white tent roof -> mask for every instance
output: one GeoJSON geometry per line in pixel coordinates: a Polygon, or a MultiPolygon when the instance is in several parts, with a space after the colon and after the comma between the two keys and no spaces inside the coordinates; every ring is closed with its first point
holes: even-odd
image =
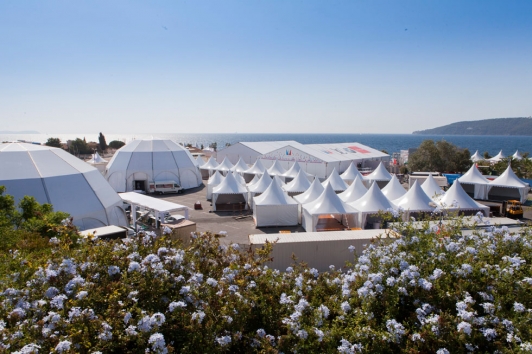
{"type": "Polygon", "coordinates": [[[366,176],[364,176],[364,179],[368,180],[379,181],[390,181],[392,178],[391,174],[387,171],[381,161],[378,166],[373,172],[366,176]]]}
{"type": "Polygon", "coordinates": [[[512,155],[513,158],[517,160],[521,160],[523,158],[521,154],[520,155],[519,150],[515,150],[517,151],[512,155]]]}
{"type": "Polygon", "coordinates": [[[261,160],[256,160],[252,167],[251,167],[245,171],[244,172],[244,173],[251,174],[263,174],[266,170],[266,169],[262,163],[261,160]]]}
{"type": "Polygon", "coordinates": [[[482,175],[474,163],[469,170],[462,176],[458,178],[458,182],[465,184],[486,184],[490,182],[482,175]]]}
{"type": "Polygon", "coordinates": [[[266,173],[265,172],[255,184],[249,186],[248,188],[250,192],[255,193],[263,193],[270,185],[272,181],[272,178],[266,173]]]}
{"type": "Polygon", "coordinates": [[[284,175],[287,171],[281,166],[278,160],[275,160],[273,164],[267,171],[270,175],[275,176],[280,176],[284,175]]]}
{"type": "Polygon", "coordinates": [[[408,211],[431,211],[435,209],[429,204],[433,203],[432,199],[423,191],[421,187],[416,180],[411,187],[408,192],[401,197],[392,201],[396,206],[408,211]]]}
{"type": "Polygon", "coordinates": [[[393,203],[386,198],[376,183],[374,183],[364,195],[364,196],[357,200],[348,204],[362,212],[369,213],[376,213],[380,210],[385,211],[391,208],[395,207],[393,203]]]}
{"type": "Polygon", "coordinates": [[[97,153],[99,152],[95,152],[92,156],[92,158],[86,161],[87,163],[92,164],[106,163],[108,161],[104,159],[97,153]]]}
{"type": "Polygon", "coordinates": [[[285,177],[295,178],[299,173],[302,169],[299,163],[299,162],[296,161],[290,168],[290,169],[282,175],[285,177]]]}
{"type": "Polygon", "coordinates": [[[406,194],[406,190],[405,189],[398,180],[395,175],[392,175],[392,179],[388,183],[381,191],[390,201],[401,197],[406,194]]]}
{"type": "Polygon", "coordinates": [[[273,180],[276,181],[277,184],[281,187],[283,187],[285,184],[283,180],[280,180],[282,179],[278,176],[273,176],[273,180]]]}
{"type": "Polygon", "coordinates": [[[120,198],[125,201],[133,204],[140,205],[152,210],[160,212],[165,212],[184,211],[189,209],[188,207],[175,203],[169,202],[165,200],[151,197],[146,195],[134,192],[119,193],[120,198]]]}
{"type": "Polygon", "coordinates": [[[483,156],[479,154],[478,150],[471,156],[471,160],[474,162],[481,161],[481,160],[485,160],[483,156]]]}
{"type": "Polygon", "coordinates": [[[504,171],[505,172],[488,184],[495,186],[508,187],[526,187],[526,184],[518,178],[511,168],[511,166],[507,166],[509,167],[504,171]]]}
{"type": "Polygon", "coordinates": [[[457,209],[464,210],[489,210],[490,208],[477,202],[468,195],[464,190],[461,185],[457,179],[452,185],[443,196],[435,202],[444,208],[447,208],[453,210],[457,209]],[[455,204],[458,207],[454,207],[455,204]]]}
{"type": "Polygon", "coordinates": [[[287,192],[303,192],[309,189],[311,184],[304,171],[300,170],[293,180],[283,186],[283,189],[287,192]]]}
{"type": "Polygon", "coordinates": [[[40,203],[48,203],[53,205],[55,211],[61,211],[69,213],[73,218],[74,224],[83,230],[102,226],[113,225],[126,226],[127,222],[121,199],[97,169],[63,150],[58,148],[24,143],[8,143],[0,145],[0,185],[6,186],[6,194],[12,195],[17,204],[25,195],[32,196],[40,203]]]}
{"type": "Polygon", "coordinates": [[[213,156],[211,156],[207,162],[201,166],[200,165],[200,169],[211,170],[215,170],[219,165],[217,161],[215,160],[213,156]]]}
{"type": "Polygon", "coordinates": [[[504,155],[502,150],[500,150],[500,152],[495,156],[490,159],[488,159],[492,162],[497,162],[507,157],[504,155]]]}
{"type": "Polygon", "coordinates": [[[362,177],[357,176],[351,185],[343,192],[337,195],[346,203],[349,203],[355,201],[359,199],[367,192],[367,188],[365,186],[362,181],[362,177]]]}
{"type": "Polygon", "coordinates": [[[439,196],[443,194],[444,192],[441,188],[437,183],[431,174],[428,177],[421,186],[422,190],[431,198],[434,199],[435,196],[439,196]]]}
{"type": "Polygon", "coordinates": [[[322,185],[317,178],[311,184],[308,190],[301,194],[293,197],[299,204],[303,204],[308,203],[314,200],[320,196],[324,189],[322,185]]]}
{"type": "Polygon", "coordinates": [[[348,168],[340,175],[341,178],[346,181],[354,181],[358,176],[361,180],[363,177],[356,167],[355,163],[352,161],[348,168]]]}
{"type": "Polygon", "coordinates": [[[213,189],[213,194],[240,194],[247,193],[248,190],[246,186],[237,181],[232,173],[228,173],[227,175],[221,183],[213,189]]]}
{"type": "Polygon", "coordinates": [[[345,182],[339,175],[335,168],[333,168],[333,170],[328,178],[323,182],[322,183],[322,184],[325,188],[327,184],[331,185],[334,191],[345,191],[348,187],[348,186],[345,182]]]}
{"type": "Polygon", "coordinates": [[[309,214],[313,215],[330,214],[348,214],[357,213],[357,209],[343,202],[334,191],[331,186],[332,185],[327,185],[319,197],[312,201],[308,203],[302,205],[302,208],[306,210],[309,214]]]}
{"type": "Polygon", "coordinates": [[[246,185],[245,180],[241,175],[236,172],[232,171],[231,170],[230,174],[233,174],[234,177],[236,181],[237,181],[241,184],[246,185]]]}
{"type": "Polygon", "coordinates": [[[254,197],[254,205],[280,205],[299,204],[290,197],[283,191],[279,185],[272,180],[270,180],[270,184],[264,192],[260,196],[254,197]]]}
{"type": "Polygon", "coordinates": [[[224,158],[224,159],[216,169],[216,170],[221,171],[229,171],[235,166],[226,158],[224,158]]]}
{"type": "Polygon", "coordinates": [[[217,185],[221,183],[223,181],[224,177],[217,171],[215,171],[211,177],[208,180],[207,184],[210,185],[217,185]]]}
{"type": "Polygon", "coordinates": [[[241,157],[240,157],[238,161],[231,170],[235,172],[243,173],[245,171],[249,169],[249,166],[243,161],[241,157]]]}
{"type": "Polygon", "coordinates": [[[253,179],[248,183],[247,184],[248,188],[254,184],[258,182],[262,175],[257,174],[255,175],[254,175],[253,179]]]}

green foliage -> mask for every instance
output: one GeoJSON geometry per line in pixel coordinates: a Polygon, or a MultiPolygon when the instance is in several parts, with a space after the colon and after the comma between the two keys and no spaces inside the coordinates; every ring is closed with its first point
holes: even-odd
{"type": "Polygon", "coordinates": [[[59,148],[63,147],[62,146],[61,140],[59,138],[55,138],[51,137],[52,138],[48,138],[46,143],[44,144],[47,146],[59,148]]]}
{"type": "Polygon", "coordinates": [[[435,142],[432,140],[424,140],[416,151],[410,155],[408,163],[411,171],[426,171],[449,172],[455,173],[467,171],[471,166],[470,153],[468,149],[461,149],[454,145],[444,140],[435,142]]]}
{"type": "Polygon", "coordinates": [[[116,150],[121,148],[121,147],[125,145],[125,143],[121,141],[114,140],[109,143],[109,147],[116,150]]]}
{"type": "Polygon", "coordinates": [[[210,144],[210,147],[214,149],[214,151],[217,151],[217,144],[218,143],[214,142],[210,144]]]}
{"type": "Polygon", "coordinates": [[[527,136],[532,135],[532,118],[521,117],[519,118],[503,118],[487,119],[475,121],[465,121],[453,123],[445,126],[419,131],[412,132],[413,134],[456,135],[506,135],[527,136]]]}
{"type": "Polygon", "coordinates": [[[486,150],[483,154],[484,159],[488,160],[489,159],[492,157],[486,150]]]}
{"type": "Polygon", "coordinates": [[[92,154],[93,152],[92,150],[84,139],[76,138],[76,140],[72,141],[69,147],[69,152],[74,155],[87,154],[92,154]]]}
{"type": "Polygon", "coordinates": [[[105,136],[100,132],[99,135],[98,139],[99,143],[99,148],[102,152],[106,150],[108,146],[106,142],[105,136]]]}
{"type": "Polygon", "coordinates": [[[520,178],[532,178],[532,162],[528,158],[524,158],[520,160],[515,159],[511,157],[506,157],[508,158],[503,159],[497,163],[492,166],[490,170],[492,174],[499,175],[503,173],[507,169],[509,164],[511,165],[512,169],[516,175],[520,178]]]}

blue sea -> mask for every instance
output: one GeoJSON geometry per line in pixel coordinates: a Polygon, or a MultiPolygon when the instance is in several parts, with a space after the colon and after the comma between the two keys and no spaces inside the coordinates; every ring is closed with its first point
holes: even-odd
{"type": "MultiPolygon", "coordinates": [[[[239,142],[294,140],[304,144],[317,144],[351,142],[357,142],[379,150],[386,150],[389,154],[403,150],[418,147],[423,140],[430,139],[435,141],[445,140],[462,148],[468,148],[472,155],[477,149],[481,154],[486,151],[492,156],[497,154],[502,149],[505,155],[513,154],[517,149],[521,152],[532,152],[532,137],[528,136],[468,136],[434,135],[388,134],[259,134],[246,134],[242,133],[226,134],[207,133],[201,134],[168,133],[162,134],[107,134],[103,132],[108,143],[113,140],[128,142],[136,139],[151,138],[159,138],[170,139],[179,143],[207,146],[216,141],[219,151],[227,144],[233,144],[239,142]]],[[[25,140],[33,142],[44,143],[51,137],[58,137],[64,142],[78,138],[84,138],[88,141],[98,141],[98,133],[84,134],[0,134],[0,141],[8,141],[25,140]]]]}

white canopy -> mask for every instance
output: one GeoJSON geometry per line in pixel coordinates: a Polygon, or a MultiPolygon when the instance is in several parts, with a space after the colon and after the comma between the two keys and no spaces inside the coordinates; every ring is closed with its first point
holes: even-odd
{"type": "Polygon", "coordinates": [[[365,186],[362,181],[362,176],[357,176],[348,188],[348,189],[338,195],[343,202],[349,203],[359,199],[369,190],[365,186]]]}
{"type": "Polygon", "coordinates": [[[266,226],[294,226],[298,224],[298,203],[284,193],[279,184],[270,179],[270,185],[261,195],[253,198],[253,215],[257,227],[266,226]]]}
{"type": "Polygon", "coordinates": [[[246,184],[248,187],[248,188],[254,184],[259,181],[262,175],[256,174],[250,182],[246,184]]]}
{"type": "Polygon", "coordinates": [[[406,190],[405,189],[401,184],[395,175],[392,175],[392,178],[385,187],[381,190],[388,200],[394,200],[399,198],[406,194],[406,190]]]}
{"type": "Polygon", "coordinates": [[[322,185],[319,181],[317,177],[311,184],[309,188],[304,192],[303,193],[293,197],[299,204],[304,204],[313,201],[321,195],[324,189],[322,185]]]}
{"type": "Polygon", "coordinates": [[[464,175],[457,179],[461,184],[467,184],[474,185],[474,198],[479,199],[487,199],[489,190],[489,181],[482,175],[474,163],[471,167],[464,175]]]}
{"type": "Polygon", "coordinates": [[[226,172],[231,171],[231,170],[234,166],[227,158],[223,158],[225,159],[219,165],[216,169],[217,170],[222,172],[226,172]]]}
{"type": "MultiPolygon", "coordinates": [[[[253,207],[253,199],[255,195],[263,193],[270,185],[272,181],[272,178],[266,173],[264,173],[259,179],[257,182],[252,185],[248,186],[248,200],[250,204],[251,207],[253,207]]],[[[278,184],[277,181],[276,184],[278,184]]]]}
{"type": "Polygon", "coordinates": [[[334,191],[336,192],[340,192],[345,191],[348,187],[348,186],[345,181],[341,178],[339,174],[337,173],[336,168],[333,168],[333,169],[330,175],[322,184],[325,188],[327,184],[330,184],[334,191]]]}
{"type": "Polygon", "coordinates": [[[489,207],[481,204],[477,202],[468,195],[464,190],[458,180],[456,180],[443,196],[438,200],[436,202],[439,206],[447,210],[478,210],[483,212],[485,216],[489,216],[489,207]]]}
{"type": "Polygon", "coordinates": [[[283,168],[279,162],[279,160],[274,160],[274,161],[273,165],[269,168],[268,167],[267,171],[271,176],[283,176],[287,171],[283,168]]]}
{"type": "Polygon", "coordinates": [[[212,202],[213,210],[216,210],[216,203],[222,195],[241,195],[246,203],[245,208],[248,209],[247,202],[247,198],[248,190],[246,186],[237,181],[232,173],[228,173],[224,179],[218,186],[214,187],[212,194],[212,202]]]}
{"type": "Polygon", "coordinates": [[[376,183],[373,183],[366,193],[359,199],[348,204],[356,208],[359,212],[359,224],[364,228],[365,223],[367,215],[379,213],[377,212],[381,211],[385,211],[395,208],[394,204],[386,198],[376,183]]]}
{"type": "Polygon", "coordinates": [[[432,175],[430,173],[428,177],[421,186],[422,190],[433,200],[439,198],[444,192],[434,179],[432,175]]]}
{"type": "Polygon", "coordinates": [[[429,205],[433,203],[432,199],[423,191],[421,187],[416,180],[411,187],[408,192],[401,197],[392,201],[396,206],[401,208],[405,210],[404,216],[407,217],[409,212],[430,212],[434,210],[434,206],[429,205]]]}
{"type": "Polygon", "coordinates": [[[525,203],[528,198],[528,193],[530,189],[529,185],[521,181],[512,170],[511,166],[508,167],[503,174],[502,174],[494,180],[488,183],[490,187],[514,188],[518,190],[520,197],[520,202],[525,203]]]}
{"type": "Polygon", "coordinates": [[[479,154],[478,150],[471,156],[471,160],[474,162],[485,160],[483,156],[479,154]]]}
{"type": "Polygon", "coordinates": [[[212,194],[214,187],[218,186],[223,180],[225,178],[217,171],[215,171],[211,177],[209,179],[207,183],[207,194],[206,199],[209,200],[212,198],[212,194]]]}
{"type": "Polygon", "coordinates": [[[392,175],[388,172],[382,163],[381,161],[378,166],[373,172],[366,176],[364,176],[364,179],[372,181],[389,181],[392,179],[392,175]]]}
{"type": "Polygon", "coordinates": [[[290,168],[290,169],[283,174],[283,177],[294,178],[297,176],[302,169],[299,163],[299,162],[296,161],[290,168]]]}
{"type": "Polygon", "coordinates": [[[231,171],[239,173],[243,173],[250,168],[249,167],[246,163],[245,163],[241,157],[240,157],[236,164],[235,164],[231,170],[231,171]]]}
{"type": "Polygon", "coordinates": [[[489,160],[489,161],[494,163],[498,162],[503,159],[507,157],[504,155],[502,150],[500,150],[500,152],[495,156],[490,159],[489,160]]]}
{"type": "Polygon", "coordinates": [[[73,223],[82,230],[111,225],[124,226],[128,225],[122,201],[102,175],[97,169],[63,150],[63,149],[25,143],[6,143],[0,145],[0,185],[6,186],[6,194],[12,195],[16,204],[26,195],[34,197],[37,202],[52,204],[55,211],[62,211],[70,214],[73,218],[73,223]]]}
{"type": "Polygon", "coordinates": [[[116,152],[106,168],[105,177],[116,192],[124,192],[142,189],[147,191],[149,181],[174,181],[185,189],[199,187],[202,183],[202,177],[199,168],[198,163],[187,149],[170,140],[152,140],[135,140],[125,145],[116,152]]]}
{"type": "Polygon", "coordinates": [[[213,156],[211,156],[208,161],[204,164],[200,166],[200,169],[211,171],[212,170],[216,170],[219,165],[218,163],[213,156]]]}
{"type": "Polygon", "coordinates": [[[355,216],[358,212],[355,208],[343,202],[333,190],[330,184],[328,184],[318,198],[313,201],[302,205],[302,215],[303,213],[302,225],[307,232],[314,232],[316,229],[320,215],[333,215],[339,222],[348,227],[356,227],[356,220],[355,216]]]}
{"type": "Polygon", "coordinates": [[[355,163],[356,162],[352,161],[348,168],[340,175],[341,178],[348,183],[350,183],[356,179],[356,177],[359,177],[362,181],[363,177],[356,167],[355,163]]]}
{"type": "Polygon", "coordinates": [[[238,182],[244,185],[246,185],[244,178],[237,172],[233,171],[229,172],[233,175],[238,182]]]}
{"type": "Polygon", "coordinates": [[[513,158],[517,160],[522,160],[523,157],[522,156],[519,152],[519,150],[515,150],[517,151],[512,155],[512,159],[513,158]]]}
{"type": "Polygon", "coordinates": [[[98,153],[99,152],[95,152],[92,156],[91,159],[87,160],[86,162],[93,165],[96,164],[107,163],[107,160],[103,159],[98,153]]]}
{"type": "Polygon", "coordinates": [[[307,177],[306,173],[302,170],[300,170],[293,180],[283,186],[283,188],[286,192],[291,193],[301,193],[309,189],[309,188],[311,184],[307,177]]]}
{"type": "Polygon", "coordinates": [[[252,167],[251,167],[245,171],[244,172],[244,173],[249,174],[263,174],[266,170],[266,169],[262,163],[261,160],[256,160],[252,167]]]}

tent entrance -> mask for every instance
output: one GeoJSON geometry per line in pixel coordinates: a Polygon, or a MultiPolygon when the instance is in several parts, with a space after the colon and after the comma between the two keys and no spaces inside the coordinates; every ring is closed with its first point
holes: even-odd
{"type": "Polygon", "coordinates": [[[134,190],[139,190],[146,191],[146,181],[144,180],[134,180],[134,190]]]}

